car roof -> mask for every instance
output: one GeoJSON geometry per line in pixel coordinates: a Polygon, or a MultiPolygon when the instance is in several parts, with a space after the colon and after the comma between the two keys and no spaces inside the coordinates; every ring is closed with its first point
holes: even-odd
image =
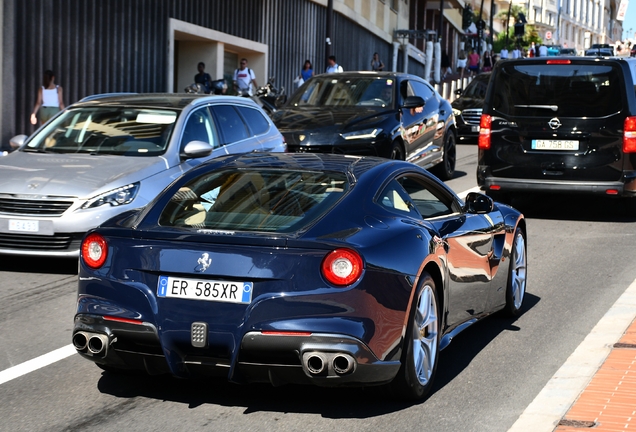
{"type": "Polygon", "coordinates": [[[321,153],[272,153],[254,152],[244,154],[224,156],[220,158],[210,160],[202,164],[201,167],[214,164],[222,163],[223,168],[254,168],[258,169],[269,168],[283,168],[289,170],[314,170],[344,172],[352,175],[354,179],[360,178],[364,173],[382,165],[392,164],[396,165],[414,166],[411,163],[370,156],[357,156],[321,153]]]}
{"type": "Polygon", "coordinates": [[[202,95],[182,93],[108,93],[106,94],[99,94],[86,97],[73,105],[74,107],[83,106],[133,106],[153,108],[182,109],[189,105],[195,105],[211,103],[219,103],[242,104],[253,106],[257,106],[255,102],[248,98],[233,96],[202,95]]]}
{"type": "Polygon", "coordinates": [[[425,81],[420,77],[412,74],[397,72],[387,72],[365,71],[349,71],[345,72],[325,74],[321,74],[314,76],[317,77],[335,76],[350,77],[373,77],[392,78],[415,79],[419,81],[425,81]]]}
{"type": "Polygon", "coordinates": [[[565,60],[569,60],[573,63],[594,62],[607,62],[622,63],[620,62],[631,63],[636,62],[636,58],[632,57],[616,56],[617,55],[604,56],[601,51],[601,56],[584,56],[566,55],[560,56],[538,57],[514,59],[509,59],[501,62],[502,66],[507,64],[516,63],[525,63],[546,64],[547,61],[554,61],[561,62],[565,60]]]}

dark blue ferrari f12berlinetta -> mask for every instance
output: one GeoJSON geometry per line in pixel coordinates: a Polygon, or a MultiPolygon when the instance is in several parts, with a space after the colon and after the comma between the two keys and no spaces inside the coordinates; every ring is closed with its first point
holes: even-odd
{"type": "Polygon", "coordinates": [[[398,398],[421,399],[430,391],[441,351],[460,330],[500,309],[511,315],[519,315],[526,288],[526,221],[518,211],[475,192],[462,200],[428,171],[407,162],[368,157],[321,154],[254,154],[223,157],[198,166],[179,178],[143,209],[122,214],[86,234],[82,244],[73,343],[79,353],[107,371],[142,370],[151,374],[168,373],[184,378],[219,374],[234,382],[308,383],[323,386],[386,384],[398,398]]]}

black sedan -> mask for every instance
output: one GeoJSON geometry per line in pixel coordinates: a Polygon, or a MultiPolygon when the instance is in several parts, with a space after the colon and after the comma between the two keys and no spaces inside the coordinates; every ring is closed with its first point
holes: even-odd
{"type": "Polygon", "coordinates": [[[464,89],[459,89],[455,91],[459,97],[452,102],[452,106],[456,120],[457,126],[457,135],[459,143],[477,143],[477,139],[479,135],[481,114],[485,96],[491,74],[490,71],[476,75],[464,89]]]}
{"type": "Polygon", "coordinates": [[[464,202],[434,176],[414,164],[380,158],[314,154],[253,153],[240,156],[230,155],[198,166],[174,182],[146,208],[124,214],[87,234],[82,243],[73,344],[83,357],[112,372],[135,369],[187,378],[217,374],[235,382],[301,383],[328,386],[385,384],[400,398],[421,399],[430,391],[439,360],[439,353],[461,330],[500,309],[514,316],[520,312],[526,288],[526,230],[524,217],[510,206],[495,204],[489,196],[471,192],[464,202]]]}
{"type": "Polygon", "coordinates": [[[414,162],[425,168],[430,168],[440,178],[444,180],[452,178],[455,169],[456,155],[456,134],[455,121],[450,103],[441,97],[433,87],[421,78],[413,75],[398,73],[366,72],[351,72],[314,76],[295,92],[283,108],[274,113],[272,119],[285,138],[290,152],[312,152],[377,156],[414,162]]]}

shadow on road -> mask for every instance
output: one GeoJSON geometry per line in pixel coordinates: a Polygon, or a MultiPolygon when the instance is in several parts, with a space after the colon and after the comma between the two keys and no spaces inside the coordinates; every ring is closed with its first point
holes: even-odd
{"type": "Polygon", "coordinates": [[[623,199],[603,196],[555,194],[517,194],[509,202],[512,206],[523,212],[527,218],[539,219],[607,222],[636,222],[636,199],[623,199]]]}
{"type": "Polygon", "coordinates": [[[38,273],[68,275],[74,275],[78,274],[78,258],[65,258],[22,256],[0,255],[0,272],[33,273],[38,273]]]}
{"type": "MultiPolygon", "coordinates": [[[[244,415],[256,412],[305,413],[319,414],[324,417],[337,419],[348,418],[362,419],[375,417],[402,410],[416,404],[391,399],[385,387],[349,388],[323,388],[310,386],[290,385],[275,387],[265,384],[236,385],[220,379],[198,380],[183,380],[168,376],[122,375],[104,372],[98,383],[98,391],[121,398],[132,398],[141,397],[186,404],[192,409],[205,404],[233,407],[244,407],[244,415]]],[[[470,363],[474,357],[502,332],[519,330],[513,323],[517,320],[502,318],[497,314],[470,327],[461,334],[441,353],[439,365],[433,393],[444,387],[462,372],[470,363]]],[[[525,313],[539,302],[538,297],[527,293],[523,311],[525,313]]]]}

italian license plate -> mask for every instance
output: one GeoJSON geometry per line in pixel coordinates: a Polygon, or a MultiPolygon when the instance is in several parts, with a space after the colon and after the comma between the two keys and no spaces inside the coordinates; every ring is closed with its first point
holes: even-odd
{"type": "Polygon", "coordinates": [[[474,132],[479,132],[480,130],[480,126],[474,125],[472,126],[471,127],[471,131],[474,132]]]}
{"type": "Polygon", "coordinates": [[[193,279],[187,278],[178,278],[166,276],[160,276],[157,291],[158,297],[166,297],[199,300],[203,300],[244,304],[248,304],[252,301],[253,283],[249,282],[235,282],[193,279]]]}
{"type": "Polygon", "coordinates": [[[537,150],[564,150],[568,151],[575,150],[579,150],[579,141],[575,140],[532,140],[532,149],[537,150]]]}
{"type": "Polygon", "coordinates": [[[8,227],[9,231],[26,232],[37,233],[39,230],[39,220],[18,220],[10,219],[8,223],[8,227]]]}

